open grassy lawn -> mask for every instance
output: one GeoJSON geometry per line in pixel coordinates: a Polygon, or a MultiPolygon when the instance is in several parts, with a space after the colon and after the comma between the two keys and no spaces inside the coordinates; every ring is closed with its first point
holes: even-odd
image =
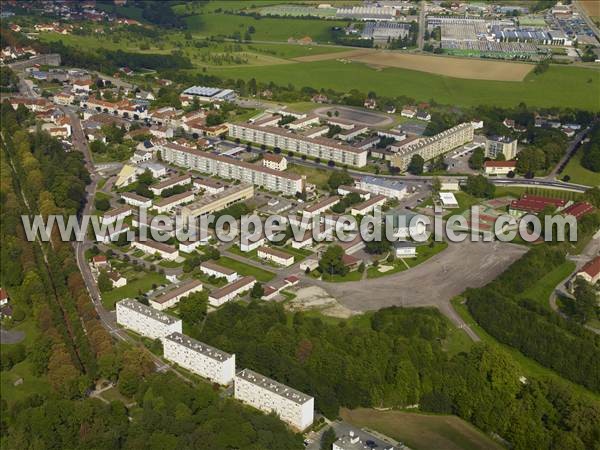
{"type": "Polygon", "coordinates": [[[293,164],[288,164],[288,167],[287,171],[300,175],[305,175],[307,178],[307,182],[317,185],[320,188],[326,188],[329,177],[331,172],[325,169],[321,169],[293,164]]]}
{"type": "Polygon", "coordinates": [[[524,377],[533,377],[557,380],[565,384],[572,390],[594,401],[600,401],[600,395],[593,393],[582,386],[565,379],[552,370],[541,365],[524,355],[516,349],[498,342],[494,337],[490,335],[474,320],[469,311],[467,305],[463,303],[465,299],[459,296],[451,300],[452,305],[455,310],[469,326],[481,339],[485,343],[496,348],[499,348],[511,355],[512,359],[520,368],[524,377]]]}
{"type": "Polygon", "coordinates": [[[2,394],[2,399],[10,403],[23,399],[32,394],[39,394],[44,395],[50,393],[51,388],[45,379],[35,376],[32,372],[32,364],[26,360],[15,365],[11,370],[0,372],[0,390],[2,394]],[[22,377],[23,383],[16,386],[13,384],[22,377]]]}
{"type": "Polygon", "coordinates": [[[321,43],[331,42],[331,27],[338,26],[346,26],[346,21],[309,19],[303,20],[280,18],[262,18],[258,20],[252,17],[217,13],[194,15],[184,18],[189,30],[196,35],[207,36],[220,36],[229,37],[238,30],[243,37],[250,26],[254,27],[255,32],[252,36],[252,40],[261,41],[287,41],[290,37],[297,39],[308,36],[314,41],[321,43]]]}
{"type": "Polygon", "coordinates": [[[395,411],[380,411],[372,409],[361,408],[353,410],[341,409],[341,418],[355,426],[375,430],[405,444],[414,450],[499,450],[504,448],[467,422],[455,416],[447,415],[433,415],[395,411]]]}
{"type": "Polygon", "coordinates": [[[283,247],[274,247],[276,248],[290,254],[294,256],[294,261],[295,263],[303,260],[309,256],[313,255],[313,251],[306,249],[296,249],[291,246],[291,245],[287,245],[283,247]]]}
{"type": "Polygon", "coordinates": [[[268,282],[275,278],[275,273],[253,266],[246,264],[225,256],[222,256],[215,262],[220,265],[234,270],[243,276],[254,276],[258,281],[263,282],[268,282]]]}
{"type": "Polygon", "coordinates": [[[128,282],[125,286],[112,290],[108,292],[102,293],[102,300],[103,304],[107,309],[111,310],[115,308],[115,303],[125,298],[136,297],[140,292],[146,292],[152,289],[152,285],[154,284],[158,285],[166,283],[166,278],[162,275],[155,272],[139,272],[136,279],[130,280],[128,277],[128,282]]]}
{"type": "Polygon", "coordinates": [[[596,173],[584,168],[581,164],[581,160],[582,152],[579,150],[569,162],[560,177],[567,175],[570,177],[570,182],[592,186],[600,186],[600,173],[596,173]]]}
{"type": "Polygon", "coordinates": [[[574,262],[568,260],[554,269],[538,280],[531,287],[519,294],[519,298],[535,300],[541,307],[549,308],[549,299],[552,293],[559,283],[565,279],[575,270],[576,266],[574,262]]]}
{"type": "Polygon", "coordinates": [[[256,79],[263,82],[274,82],[280,85],[311,86],[317,88],[330,88],[344,93],[356,88],[365,93],[373,91],[382,96],[408,96],[420,101],[428,101],[432,99],[441,104],[450,104],[458,106],[473,106],[484,104],[505,107],[515,106],[525,100],[528,106],[546,107],[557,106],[568,106],[596,111],[600,110],[600,105],[597,100],[600,90],[600,73],[594,70],[578,67],[551,66],[548,71],[540,75],[531,73],[522,82],[475,80],[453,78],[411,70],[395,68],[373,68],[361,63],[344,63],[333,60],[263,67],[225,68],[209,69],[210,73],[226,78],[256,79]],[[566,86],[570,89],[556,89],[556,86],[566,86]]]}
{"type": "Polygon", "coordinates": [[[417,246],[417,256],[414,258],[405,258],[403,259],[399,258],[390,264],[384,261],[380,263],[380,266],[391,266],[393,268],[384,272],[379,270],[379,267],[374,267],[372,266],[367,269],[367,278],[377,278],[389,275],[403,271],[416,266],[422,263],[436,254],[447,248],[448,244],[447,242],[434,242],[433,247],[429,247],[429,245],[417,246]]]}
{"type": "Polygon", "coordinates": [[[481,200],[466,193],[461,191],[454,194],[460,207],[453,209],[449,209],[443,217],[446,219],[451,216],[455,215],[459,215],[466,211],[470,210],[471,206],[478,204],[481,200]]]}
{"type": "Polygon", "coordinates": [[[346,275],[340,275],[336,274],[332,275],[324,274],[322,276],[323,281],[332,282],[341,282],[358,281],[362,279],[363,273],[356,270],[348,272],[346,275]]]}

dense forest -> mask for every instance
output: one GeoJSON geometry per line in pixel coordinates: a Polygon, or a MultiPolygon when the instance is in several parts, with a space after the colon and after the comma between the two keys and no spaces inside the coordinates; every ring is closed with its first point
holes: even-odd
{"type": "Polygon", "coordinates": [[[20,214],[72,214],[82,207],[84,188],[90,177],[78,152],[65,153],[57,142],[41,131],[30,135],[20,130],[30,121],[27,111],[14,111],[6,101],[2,106],[2,137],[0,157],[0,219],[2,224],[0,236],[1,268],[0,285],[8,290],[14,307],[13,316],[15,324],[31,322],[28,333],[36,332],[27,342],[0,347],[0,367],[4,378],[15,365],[26,364],[40,385],[48,387],[38,392],[31,377],[22,384],[0,392],[0,446],[13,449],[102,449],[113,448],[136,449],[192,448],[215,449],[302,449],[302,439],[274,416],[267,416],[232,400],[223,398],[208,384],[190,385],[171,374],[156,374],[154,364],[144,346],[115,345],[100,321],[87,293],[70,244],[52,236],[51,242],[42,246],[26,240],[20,218],[20,214]],[[89,396],[98,380],[115,383],[119,393],[135,405],[127,409],[121,401],[106,403],[89,396]]]}
{"type": "Polygon", "coordinates": [[[540,306],[537,299],[519,299],[519,294],[526,290],[533,280],[539,279],[565,261],[565,255],[561,249],[543,245],[533,249],[515,263],[503,274],[485,287],[467,291],[466,295],[470,312],[483,328],[500,341],[516,348],[541,364],[554,370],[566,378],[582,385],[600,394],[600,337],[576,323],[563,319],[555,313],[540,306]]]}
{"type": "Polygon", "coordinates": [[[334,324],[298,312],[290,319],[280,305],[254,302],[249,305],[228,304],[211,316],[202,329],[198,326],[192,327],[190,334],[227,351],[236,352],[239,367],[249,367],[315,396],[317,408],[331,419],[337,417],[339,407],[391,407],[400,408],[416,404],[424,411],[455,414],[471,422],[483,430],[499,434],[516,449],[566,448],[573,449],[600,449],[600,405],[581,398],[564,384],[546,379],[521,379],[520,370],[505,352],[483,345],[477,345],[469,352],[450,357],[443,349],[442,343],[448,332],[445,319],[436,310],[391,308],[378,311],[369,316],[367,321],[344,321],[334,324]]]}

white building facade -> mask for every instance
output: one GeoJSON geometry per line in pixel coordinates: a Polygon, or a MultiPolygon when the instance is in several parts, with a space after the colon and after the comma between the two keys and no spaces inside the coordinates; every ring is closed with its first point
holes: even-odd
{"type": "Polygon", "coordinates": [[[312,424],[314,417],[314,398],[269,378],[259,374],[249,369],[245,369],[235,375],[234,392],[235,398],[266,413],[276,412],[280,419],[298,430],[304,430],[312,424]]]}
{"type": "Polygon", "coordinates": [[[132,299],[125,299],[120,301],[116,305],[116,316],[118,324],[130,329],[143,336],[153,339],[162,339],[166,336],[175,332],[182,333],[182,321],[170,315],[163,313],[132,299]]]}

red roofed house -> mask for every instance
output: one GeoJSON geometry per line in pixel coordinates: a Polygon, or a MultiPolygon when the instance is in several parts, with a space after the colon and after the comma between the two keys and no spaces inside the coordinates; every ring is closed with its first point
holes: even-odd
{"type": "Polygon", "coordinates": [[[591,284],[596,284],[600,279],[600,254],[584,265],[581,269],[576,275],[591,284]]]}
{"type": "Polygon", "coordinates": [[[512,171],[514,172],[516,168],[516,161],[484,161],[484,170],[487,175],[505,175],[512,171]]]}
{"type": "Polygon", "coordinates": [[[523,194],[521,199],[512,201],[509,207],[509,213],[514,216],[519,217],[527,213],[538,214],[542,212],[545,208],[550,206],[557,209],[561,209],[566,205],[566,201],[561,199],[551,198],[527,194],[523,194]]]}
{"type": "Polygon", "coordinates": [[[8,294],[6,290],[2,288],[0,288],[0,318],[7,317],[12,317],[12,308],[10,304],[9,303],[9,298],[8,294]]]}
{"type": "Polygon", "coordinates": [[[583,216],[587,214],[593,212],[594,208],[590,203],[586,202],[579,202],[570,206],[563,211],[563,215],[571,215],[578,219],[583,216]]]}
{"type": "Polygon", "coordinates": [[[4,288],[0,288],[0,306],[3,306],[7,304],[9,300],[8,294],[6,290],[4,288]]]}
{"type": "Polygon", "coordinates": [[[287,169],[287,161],[285,157],[281,155],[274,154],[268,153],[264,153],[262,162],[263,166],[264,166],[274,170],[283,171],[287,169]]]}
{"type": "Polygon", "coordinates": [[[92,257],[92,263],[94,267],[98,270],[105,269],[109,267],[110,267],[110,265],[108,261],[106,256],[102,255],[96,255],[92,257]]]}

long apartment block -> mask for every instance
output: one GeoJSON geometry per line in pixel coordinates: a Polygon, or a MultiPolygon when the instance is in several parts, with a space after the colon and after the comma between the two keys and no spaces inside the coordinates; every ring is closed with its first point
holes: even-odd
{"type": "Polygon", "coordinates": [[[234,392],[235,398],[266,413],[276,412],[280,419],[298,430],[304,430],[312,424],[314,417],[314,398],[249,369],[244,369],[235,375],[234,392]]]}
{"type": "MultiPolygon", "coordinates": [[[[398,168],[402,171],[406,171],[414,154],[422,156],[425,161],[430,160],[473,140],[474,134],[473,126],[469,123],[463,123],[430,137],[420,139],[417,143],[404,146],[402,146],[402,141],[397,145],[397,151],[391,158],[391,165],[398,168]]],[[[394,145],[391,150],[395,150],[394,145]]]]}
{"type": "Polygon", "coordinates": [[[223,385],[227,385],[231,383],[235,376],[235,355],[224,352],[180,333],[176,332],[165,337],[163,341],[164,356],[167,360],[172,361],[184,368],[213,382],[223,385]]]}
{"type": "Polygon", "coordinates": [[[233,179],[259,186],[272,191],[281,192],[287,195],[293,195],[304,190],[304,178],[296,174],[281,172],[258,165],[245,162],[229,157],[217,155],[207,152],[185,147],[172,143],[160,144],[161,157],[165,161],[179,166],[228,179],[233,179]]]}
{"type": "Polygon", "coordinates": [[[120,301],[116,305],[116,316],[118,324],[130,329],[143,336],[153,339],[163,338],[166,336],[175,332],[182,333],[182,321],[179,319],[150,307],[132,299],[125,299],[120,301]]]}
{"type": "Polygon", "coordinates": [[[311,138],[293,132],[286,129],[272,126],[263,126],[252,124],[230,124],[229,129],[229,135],[234,138],[262,145],[279,148],[286,151],[290,151],[325,160],[332,160],[339,164],[357,167],[364,167],[367,163],[367,150],[361,150],[335,140],[322,137],[311,138]]]}

